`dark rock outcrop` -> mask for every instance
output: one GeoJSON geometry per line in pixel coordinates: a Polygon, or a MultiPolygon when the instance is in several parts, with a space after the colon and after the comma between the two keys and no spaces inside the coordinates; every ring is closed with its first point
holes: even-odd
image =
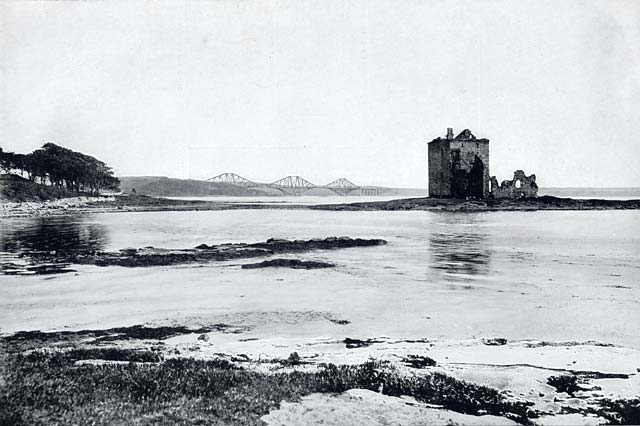
{"type": "Polygon", "coordinates": [[[378,343],[382,343],[382,341],[381,340],[371,339],[364,340],[351,338],[348,337],[343,340],[343,342],[346,346],[347,349],[353,349],[371,346],[373,344],[378,343]]]}
{"type": "Polygon", "coordinates": [[[508,340],[505,338],[486,338],[482,339],[483,344],[489,346],[503,346],[507,344],[508,340]]]}
{"type": "Polygon", "coordinates": [[[297,259],[283,259],[279,258],[265,261],[258,263],[246,264],[242,265],[242,269],[254,269],[276,267],[281,267],[295,269],[317,269],[330,268],[336,265],[335,264],[319,261],[304,261],[297,259]]]}
{"type": "Polygon", "coordinates": [[[344,248],[377,246],[386,244],[386,240],[378,239],[366,239],[343,237],[331,237],[323,239],[299,240],[270,239],[265,242],[248,244],[247,243],[210,245],[202,244],[192,249],[184,249],[176,250],[148,247],[137,249],[124,249],[117,252],[104,252],[86,251],[67,253],[38,253],[29,255],[41,262],[76,264],[87,264],[99,266],[113,266],[136,267],[161,266],[200,263],[238,259],[264,257],[286,253],[297,253],[315,250],[328,250],[344,248]]]}
{"type": "Polygon", "coordinates": [[[424,368],[437,366],[437,362],[431,358],[427,356],[415,355],[410,354],[401,360],[406,365],[410,367],[420,369],[424,368]]]}

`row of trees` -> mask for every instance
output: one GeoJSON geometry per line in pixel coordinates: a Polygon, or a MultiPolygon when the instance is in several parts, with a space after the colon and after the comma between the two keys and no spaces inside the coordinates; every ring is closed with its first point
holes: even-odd
{"type": "Polygon", "coordinates": [[[117,190],[120,182],[118,178],[114,176],[111,168],[101,161],[91,156],[62,147],[52,143],[46,143],[41,148],[29,154],[23,154],[3,151],[0,147],[0,168],[7,173],[17,172],[22,176],[27,175],[28,179],[32,181],[66,188],[73,191],[96,192],[102,189],[117,190]]]}

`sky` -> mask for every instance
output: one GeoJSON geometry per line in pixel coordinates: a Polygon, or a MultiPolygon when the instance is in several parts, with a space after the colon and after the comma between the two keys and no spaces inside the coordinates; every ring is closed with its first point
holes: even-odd
{"type": "Polygon", "coordinates": [[[271,182],[287,175],[299,175],[319,185],[344,176],[359,185],[427,187],[427,143],[453,127],[456,133],[468,127],[478,137],[491,139],[491,173],[501,180],[509,178],[517,168],[537,175],[539,186],[640,186],[640,1],[537,0],[473,1],[414,0],[292,1],[220,0],[216,1],[124,2],[5,1],[0,3],[0,146],[9,151],[28,152],[49,141],[95,156],[113,167],[117,175],[161,175],[179,178],[205,179],[224,172],[234,172],[255,181],[271,182]]]}

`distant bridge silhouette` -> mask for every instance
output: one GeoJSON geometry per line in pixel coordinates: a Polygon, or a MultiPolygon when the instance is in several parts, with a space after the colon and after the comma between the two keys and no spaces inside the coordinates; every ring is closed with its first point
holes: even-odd
{"type": "Polygon", "coordinates": [[[224,173],[206,180],[210,182],[231,184],[247,188],[269,187],[278,190],[287,195],[299,195],[311,189],[318,188],[322,188],[330,190],[340,195],[347,195],[351,192],[361,188],[345,178],[339,178],[325,185],[316,185],[299,176],[288,176],[271,183],[265,183],[255,182],[247,179],[234,173],[224,173]]]}

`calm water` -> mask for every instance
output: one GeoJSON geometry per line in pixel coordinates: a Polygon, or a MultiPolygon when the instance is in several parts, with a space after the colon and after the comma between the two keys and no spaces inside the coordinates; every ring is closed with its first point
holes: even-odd
{"type": "MultiPolygon", "coordinates": [[[[297,257],[331,261],[339,266],[329,270],[241,270],[237,261],[184,267],[128,268],[81,266],[76,274],[45,276],[0,276],[0,331],[73,327],[102,327],[163,320],[176,321],[203,320],[245,312],[327,312],[352,322],[348,331],[359,337],[385,336],[451,338],[498,336],[563,341],[593,340],[640,347],[640,211],[553,212],[493,212],[470,214],[431,212],[344,212],[289,210],[236,210],[232,211],[122,213],[60,217],[4,219],[0,224],[0,250],[5,261],[19,252],[89,248],[104,250],[149,246],[173,248],[193,247],[201,243],[254,242],[273,237],[297,239],[345,235],[355,237],[388,239],[387,246],[306,253],[297,257]]],[[[290,332],[323,335],[331,332],[320,324],[290,332]]]]}
{"type": "Polygon", "coordinates": [[[322,196],[312,195],[288,196],[271,196],[257,197],[235,196],[216,196],[168,197],[166,198],[181,200],[201,200],[237,204],[250,203],[271,204],[275,205],[282,204],[291,204],[312,205],[335,204],[384,201],[388,201],[402,198],[423,197],[427,197],[429,193],[425,192],[424,194],[410,197],[404,197],[396,195],[392,196],[387,195],[373,196],[351,196],[329,195],[322,196]]]}
{"type": "MultiPolygon", "coordinates": [[[[395,195],[361,196],[352,196],[329,195],[321,196],[315,195],[283,196],[246,197],[238,196],[202,196],[168,197],[167,198],[183,200],[201,200],[239,204],[248,203],[277,204],[295,204],[310,205],[386,201],[394,200],[400,198],[416,198],[429,196],[426,188],[422,193],[418,190],[416,194],[403,196],[395,195]]],[[[593,198],[612,200],[627,200],[640,198],[640,188],[540,188],[539,195],[548,195],[560,197],[567,197],[576,199],[593,198]]]]}

